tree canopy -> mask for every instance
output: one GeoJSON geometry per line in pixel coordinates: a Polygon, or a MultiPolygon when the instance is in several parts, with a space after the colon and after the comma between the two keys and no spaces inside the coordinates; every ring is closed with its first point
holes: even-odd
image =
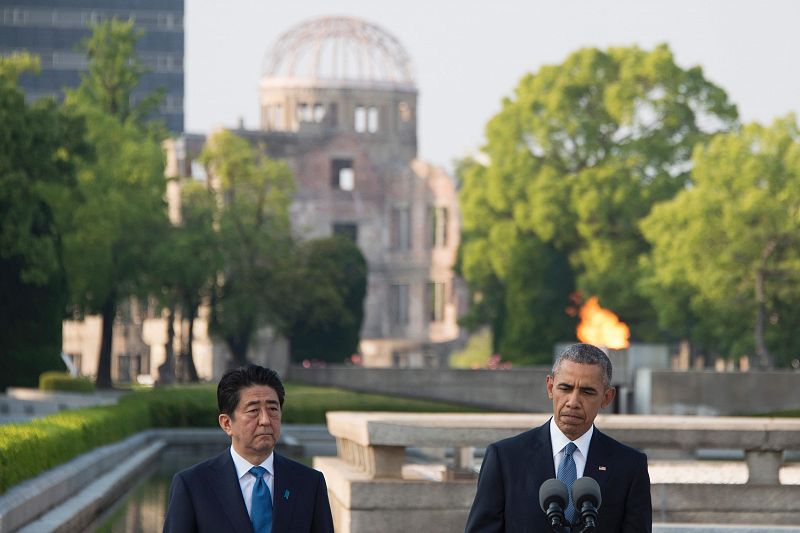
{"type": "Polygon", "coordinates": [[[63,265],[63,236],[56,224],[56,219],[63,207],[63,198],[72,194],[76,186],[76,166],[92,154],[84,139],[84,125],[80,119],[67,113],[51,100],[41,100],[29,106],[17,83],[22,72],[38,70],[38,59],[22,54],[0,58],[0,358],[3,362],[3,370],[0,374],[0,389],[10,385],[35,385],[39,374],[46,370],[64,368],[59,358],[62,340],[61,322],[67,297],[67,287],[63,265]]]}
{"type": "Polygon", "coordinates": [[[341,363],[357,352],[364,312],[363,305],[367,287],[367,263],[362,253],[353,241],[341,235],[327,238],[308,241],[301,245],[299,251],[299,266],[294,281],[296,288],[293,292],[295,301],[292,307],[292,313],[287,322],[286,335],[290,344],[291,357],[295,361],[314,359],[337,363],[341,363]]]}
{"type": "Polygon", "coordinates": [[[173,376],[182,381],[198,381],[198,376],[194,362],[192,344],[195,321],[201,304],[208,303],[216,280],[216,276],[222,267],[218,234],[213,225],[217,216],[217,196],[208,184],[192,180],[180,184],[180,218],[168,226],[153,251],[154,283],[153,291],[161,307],[167,309],[167,334],[165,367],[159,371],[160,383],[169,382],[173,376]],[[182,329],[180,354],[174,359],[173,345],[175,337],[174,322],[178,318],[187,324],[186,330],[182,329]]]}
{"type": "MultiPolygon", "coordinates": [[[[466,322],[493,324],[495,348],[502,347],[505,334],[516,331],[514,344],[538,351],[523,358],[549,360],[551,348],[518,337],[544,336],[549,314],[566,312],[573,290],[599,297],[603,306],[615,310],[640,340],[658,335],[656,316],[648,298],[637,290],[639,259],[649,248],[637,224],[657,202],[668,200],[687,185],[692,147],[713,133],[736,125],[737,111],[723,90],[705,78],[700,67],[685,69],[677,65],[669,49],[664,44],[648,52],[637,47],[578,50],[559,65],[546,66],[523,77],[512,96],[503,100],[501,110],[488,122],[481,157],[459,164],[461,210],[464,218],[460,269],[479,303],[466,322]],[[555,270],[541,275],[538,286],[514,278],[525,275],[525,269],[512,267],[523,255],[526,263],[555,270]],[[505,294],[513,285],[517,294],[496,296],[498,289],[505,294]],[[548,296],[540,297],[541,284],[547,284],[548,296]],[[557,286],[543,280],[560,280],[557,286]],[[518,294],[531,286],[529,295],[518,294]],[[519,307],[526,296],[529,304],[519,307]]],[[[564,320],[551,325],[547,334],[566,340],[574,339],[574,322],[564,320]]]]}
{"type": "Polygon", "coordinates": [[[741,355],[755,352],[760,367],[772,367],[776,355],[785,363],[800,350],[796,333],[800,327],[800,314],[795,309],[800,297],[800,131],[794,116],[788,116],[767,127],[756,124],[747,125],[739,131],[717,135],[706,145],[696,146],[690,187],[682,191],[671,200],[658,205],[642,223],[643,233],[652,244],[652,254],[642,260],[648,275],[641,280],[644,290],[663,303],[658,310],[663,327],[682,329],[686,337],[716,355],[741,355]]]}
{"type": "Polygon", "coordinates": [[[289,209],[294,189],[293,177],[286,163],[270,159],[251,145],[248,141],[228,131],[220,131],[209,138],[200,158],[216,181],[223,205],[218,217],[220,251],[224,269],[212,297],[211,329],[213,333],[225,340],[237,364],[245,364],[249,346],[258,328],[266,324],[271,324],[280,330],[286,312],[285,307],[292,303],[290,278],[294,268],[293,244],[289,215],[289,209]]]}
{"type": "Polygon", "coordinates": [[[84,44],[89,56],[89,72],[78,89],[67,92],[66,107],[86,119],[88,142],[94,147],[95,159],[79,168],[76,207],[59,222],[65,233],[65,263],[74,309],[80,312],[101,313],[103,322],[101,346],[97,374],[97,386],[111,387],[111,344],[117,305],[122,299],[137,293],[145,293],[150,282],[147,278],[152,269],[150,252],[167,227],[165,204],[164,160],[157,128],[146,127],[140,120],[144,111],[132,103],[132,94],[138,83],[142,70],[134,53],[133,44],[137,37],[132,22],[122,22],[112,19],[94,27],[92,35],[84,44]]]}

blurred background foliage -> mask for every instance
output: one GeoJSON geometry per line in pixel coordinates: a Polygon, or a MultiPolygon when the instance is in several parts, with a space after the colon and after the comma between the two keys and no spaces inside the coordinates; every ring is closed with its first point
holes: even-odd
{"type": "Polygon", "coordinates": [[[461,323],[473,329],[487,324],[492,330],[492,351],[516,363],[550,363],[555,342],[575,339],[576,307],[593,295],[629,325],[633,342],[687,342],[695,354],[717,357],[753,355],[761,369],[787,365],[797,355],[798,243],[800,224],[800,138],[795,117],[790,115],[769,126],[739,124],[735,107],[723,89],[706,78],[700,67],[684,68],[676,64],[669,48],[663,44],[650,51],[634,47],[577,50],[562,62],[526,75],[486,126],[486,142],[478,155],[457,164],[463,222],[459,267],[472,292],[471,309],[461,323]]]}
{"type": "MultiPolygon", "coordinates": [[[[769,125],[739,123],[735,103],[697,67],[678,66],[667,45],[645,50],[635,46],[577,50],[561,62],[524,75],[486,127],[486,143],[474,157],[459,161],[456,167],[463,221],[458,270],[469,286],[472,301],[461,323],[471,330],[489,327],[489,353],[514,364],[549,364],[554,343],[575,338],[576,307],[592,295],[629,325],[633,341],[688,343],[694,353],[716,358],[752,354],[760,367],[785,366],[798,355],[800,256],[800,140],[796,118],[790,114],[769,125]]],[[[201,159],[219,180],[219,189],[194,183],[183,190],[182,224],[171,224],[166,215],[163,142],[166,129],[147,118],[161,95],[155,93],[134,106],[130,97],[144,69],[132,50],[139,35],[130,23],[111,20],[98,25],[83,46],[89,57],[89,72],[62,104],[46,100],[28,104],[17,83],[20,73],[37,70],[37,58],[24,54],[0,58],[0,359],[0,387],[34,385],[42,371],[60,369],[61,320],[95,312],[104,317],[97,387],[110,387],[111,339],[120,301],[132,298],[156,302],[168,315],[195,316],[202,301],[211,304],[211,333],[225,341],[239,364],[256,330],[268,324],[289,339],[292,358],[342,362],[357,350],[366,288],[366,264],[356,245],[339,238],[301,242],[292,235],[288,214],[295,185],[286,163],[266,158],[263,150],[227,131],[211,135],[201,159]]],[[[167,355],[178,360],[182,380],[196,380],[191,352],[167,355]]],[[[457,354],[454,364],[472,366],[469,356],[457,354]]]]}

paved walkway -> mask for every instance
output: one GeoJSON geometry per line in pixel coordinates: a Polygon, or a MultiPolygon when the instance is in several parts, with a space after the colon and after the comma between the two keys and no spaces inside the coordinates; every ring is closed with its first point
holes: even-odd
{"type": "Polygon", "coordinates": [[[773,526],[739,525],[735,526],[707,524],[703,525],[691,524],[653,524],[653,533],[756,533],[793,533],[800,532],[800,527],[790,526],[773,526]]]}

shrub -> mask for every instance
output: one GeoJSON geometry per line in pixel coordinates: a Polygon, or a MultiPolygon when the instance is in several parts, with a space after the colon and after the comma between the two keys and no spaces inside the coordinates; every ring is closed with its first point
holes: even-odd
{"type": "Polygon", "coordinates": [[[283,423],[325,424],[326,420],[326,412],[331,411],[371,411],[412,412],[475,412],[475,407],[466,407],[447,403],[352,391],[334,388],[295,384],[286,384],[286,398],[282,420],[283,423]]]}
{"type": "MultiPolygon", "coordinates": [[[[4,425],[0,434],[0,495],[13,485],[69,460],[96,447],[115,442],[137,432],[154,427],[217,427],[217,409],[215,385],[193,385],[134,391],[120,398],[118,405],[87,408],[62,412],[25,423],[4,425]]],[[[325,423],[325,412],[332,410],[409,411],[419,412],[440,411],[466,411],[466,408],[441,403],[346,391],[338,389],[303,385],[286,384],[287,394],[283,423],[325,423]]]]}
{"type": "Polygon", "coordinates": [[[39,378],[39,389],[47,391],[91,392],[94,392],[95,387],[93,382],[87,378],[81,377],[76,378],[65,372],[49,371],[41,374],[39,378]]]}
{"type": "Polygon", "coordinates": [[[5,425],[0,433],[0,493],[5,492],[10,486],[69,460],[78,455],[99,446],[112,443],[150,426],[146,409],[130,405],[96,407],[64,412],[34,420],[30,423],[5,425]]]}
{"type": "Polygon", "coordinates": [[[178,386],[156,389],[136,391],[119,399],[121,405],[132,404],[142,406],[147,412],[152,427],[218,427],[218,414],[216,398],[216,389],[207,385],[195,385],[191,386],[178,386]]]}

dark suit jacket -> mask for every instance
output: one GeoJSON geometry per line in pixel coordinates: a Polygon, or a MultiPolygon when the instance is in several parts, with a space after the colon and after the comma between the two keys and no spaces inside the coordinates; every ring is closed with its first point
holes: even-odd
{"type": "MultiPolygon", "coordinates": [[[[539,489],[543,482],[555,477],[549,421],[542,426],[513,437],[491,444],[486,451],[478,480],[477,492],[466,525],[466,533],[524,532],[543,533],[551,531],[545,515],[539,504],[539,489]]],[[[646,455],[616,441],[594,428],[584,474],[595,479],[601,488],[602,501],[598,514],[596,533],[650,533],[652,528],[652,514],[650,485],[646,455]]]]}
{"type": "MultiPolygon", "coordinates": [[[[244,501],[230,450],[226,450],[217,456],[178,473],[173,478],[163,532],[168,533],[209,532],[253,533],[253,529],[244,501]]],[[[334,532],[325,479],[322,473],[279,455],[275,453],[273,466],[275,471],[273,503],[273,533],[330,533],[334,532]]]]}

